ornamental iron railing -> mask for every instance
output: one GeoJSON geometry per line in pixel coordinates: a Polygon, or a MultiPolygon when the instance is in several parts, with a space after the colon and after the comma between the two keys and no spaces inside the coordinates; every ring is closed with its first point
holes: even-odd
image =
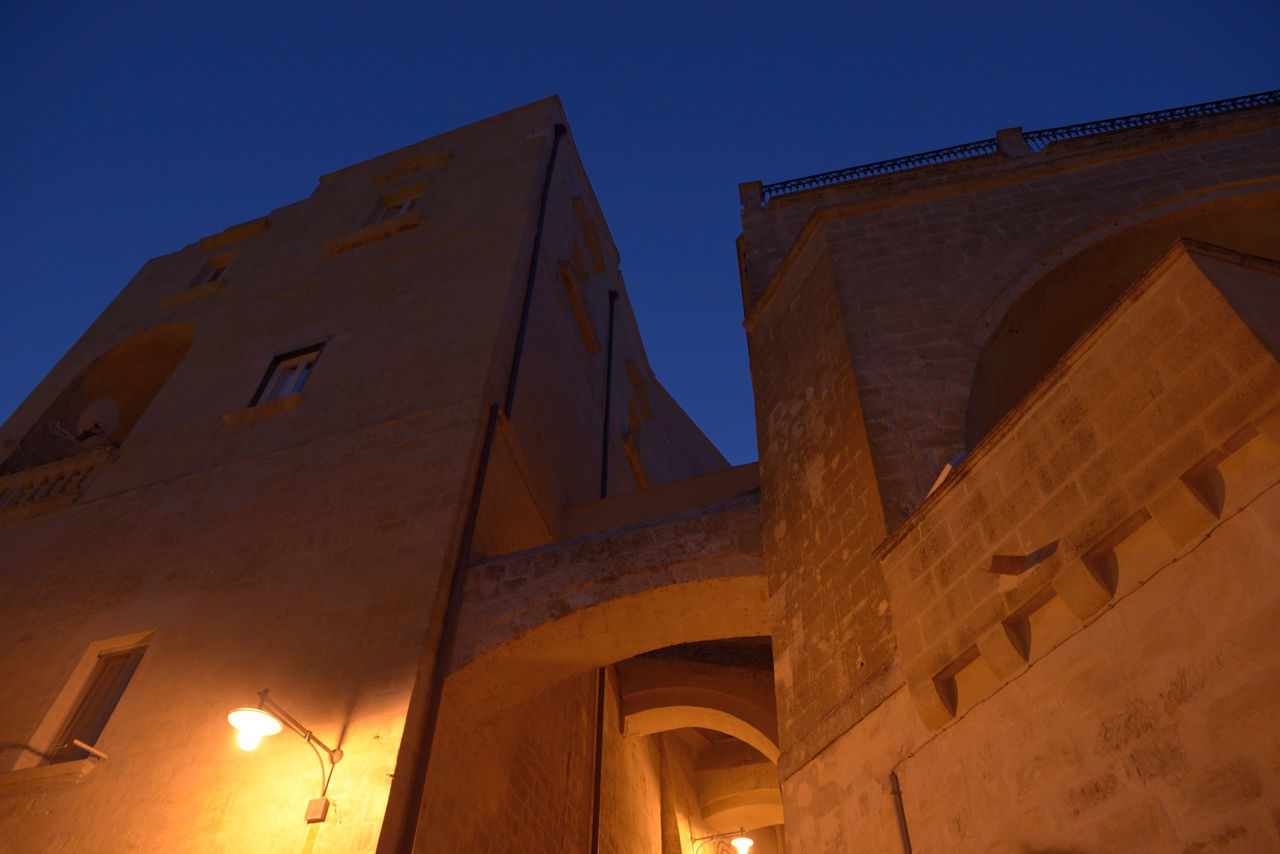
{"type": "MultiPolygon", "coordinates": [[[[1050,142],[1198,117],[1280,104],[1280,89],[1250,95],[1175,108],[1026,132],[1022,135],[1033,152],[1042,151],[1050,142]]],[[[944,162],[966,159],[999,151],[998,140],[993,138],[819,174],[762,185],[764,199],[827,185],[944,162]]]]}

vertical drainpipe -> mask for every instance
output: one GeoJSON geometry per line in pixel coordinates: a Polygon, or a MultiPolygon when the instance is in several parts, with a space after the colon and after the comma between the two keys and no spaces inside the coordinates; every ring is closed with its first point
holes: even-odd
{"type": "MultiPolygon", "coordinates": [[[[593,795],[589,853],[598,854],[599,850],[601,796],[606,675],[605,668],[599,668],[597,674],[595,730],[593,774],[593,795]]],[[[606,367],[602,435],[602,452],[600,478],[600,499],[608,498],[608,476],[613,364],[615,342],[616,306],[619,295],[617,291],[610,289],[609,294],[609,312],[606,357],[606,367]]]]}
{"type": "Polygon", "coordinates": [[[554,135],[540,199],[539,211],[524,292],[522,307],[503,407],[504,415],[509,417],[513,406],[518,374],[527,330],[537,270],[546,212],[558,148],[567,131],[565,125],[557,123],[554,128],[554,135]]]}
{"type": "Polygon", "coordinates": [[[896,771],[891,771],[889,778],[890,786],[895,808],[903,854],[912,854],[901,789],[896,771]]]}
{"type": "MultiPolygon", "coordinates": [[[[467,566],[470,560],[482,492],[499,416],[499,403],[490,404],[480,457],[471,489],[466,519],[460,537],[455,562],[448,580],[447,599],[439,638],[436,644],[430,684],[425,706],[416,717],[410,717],[414,711],[412,704],[406,717],[405,732],[414,727],[422,732],[422,747],[407,770],[409,781],[404,800],[406,808],[398,827],[392,828],[389,836],[386,825],[379,840],[378,851],[412,854],[416,841],[417,829],[444,685],[454,646],[467,566]]],[[[540,197],[539,209],[522,302],[522,309],[514,347],[502,412],[509,417],[514,400],[517,377],[527,330],[551,184],[559,146],[567,131],[566,126],[556,123],[540,197]]]]}
{"type": "Polygon", "coordinates": [[[606,370],[603,415],[602,442],[602,454],[600,478],[600,499],[608,498],[608,475],[613,368],[616,312],[616,305],[619,295],[617,291],[612,289],[608,291],[609,301],[609,312],[606,363],[606,370]]]}

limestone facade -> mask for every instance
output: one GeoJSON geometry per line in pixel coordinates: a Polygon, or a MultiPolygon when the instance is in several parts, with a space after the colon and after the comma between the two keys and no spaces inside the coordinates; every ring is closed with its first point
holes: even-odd
{"type": "Polygon", "coordinates": [[[650,371],[612,243],[556,99],[541,101],[324,176],[312,196],[150,261],[0,429],[0,852],[238,851],[715,852],[744,827],[760,853],[868,851],[1246,851],[1280,849],[1280,560],[1280,106],[1270,101],[1074,133],[1038,146],[1014,128],[955,160],[793,188],[744,184],[739,257],[761,461],[730,468],[650,371]],[[342,758],[330,767],[289,731],[243,753],[225,716],[263,689],[342,758]],[[326,819],[307,823],[303,808],[324,793],[326,819]]]}
{"type": "Polygon", "coordinates": [[[1280,110],[1267,105],[1065,138],[1033,151],[1017,129],[1000,133],[989,154],[768,196],[760,184],[745,184],[739,254],[760,441],[764,558],[768,570],[788,845],[806,851],[902,851],[901,822],[917,851],[1272,850],[1280,845],[1275,812],[1280,731],[1269,719],[1280,698],[1280,576],[1275,556],[1279,402],[1280,110]]]}

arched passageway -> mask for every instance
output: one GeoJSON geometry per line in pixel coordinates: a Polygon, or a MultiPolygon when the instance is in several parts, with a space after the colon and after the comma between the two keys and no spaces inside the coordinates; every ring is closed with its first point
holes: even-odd
{"type": "Polygon", "coordinates": [[[768,593],[761,554],[758,494],[752,492],[685,514],[489,560],[469,569],[452,672],[447,679],[419,826],[426,845],[453,848],[485,845],[514,835],[537,836],[541,850],[580,850],[596,817],[602,849],[681,851],[681,845],[728,823],[762,828],[760,851],[769,852],[782,811],[776,770],[777,726],[773,706],[768,593]],[[747,667],[710,667],[687,648],[711,646],[719,639],[745,639],[755,651],[747,667]]]}
{"type": "Polygon", "coordinates": [[[529,550],[478,565],[469,571],[453,668],[447,684],[449,695],[484,710],[499,710],[514,698],[527,695],[543,686],[662,647],[721,638],[761,636],[770,634],[767,585],[761,552],[758,493],[727,499],[712,507],[649,524],[636,525],[566,543],[529,550]]]}

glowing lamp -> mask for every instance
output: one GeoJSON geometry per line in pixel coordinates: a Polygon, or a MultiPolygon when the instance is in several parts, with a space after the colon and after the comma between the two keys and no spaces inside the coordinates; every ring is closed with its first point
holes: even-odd
{"type": "Polygon", "coordinates": [[[747,854],[754,844],[753,840],[745,834],[745,830],[741,829],[735,833],[727,832],[698,837],[691,837],[691,843],[694,854],[698,854],[710,840],[719,840],[715,846],[717,851],[728,851],[725,847],[725,841],[727,837],[734,836],[727,843],[734,848],[738,854],[747,854]]]}
{"type": "Polygon", "coordinates": [[[248,751],[255,749],[264,736],[273,735],[282,731],[282,724],[278,719],[262,709],[244,707],[232,711],[228,716],[229,723],[238,731],[237,742],[242,749],[248,751]]]}
{"type": "Polygon", "coordinates": [[[277,734],[287,727],[302,738],[315,752],[321,763],[322,784],[320,796],[310,800],[306,813],[306,822],[312,823],[325,821],[328,809],[327,788],[332,776],[334,765],[344,757],[341,748],[330,748],[273,700],[269,698],[267,688],[259,693],[259,703],[256,708],[244,707],[236,709],[228,714],[228,721],[238,731],[237,743],[243,750],[250,751],[257,747],[264,736],[277,734]],[[324,761],[327,757],[328,763],[327,774],[324,761]]]}

